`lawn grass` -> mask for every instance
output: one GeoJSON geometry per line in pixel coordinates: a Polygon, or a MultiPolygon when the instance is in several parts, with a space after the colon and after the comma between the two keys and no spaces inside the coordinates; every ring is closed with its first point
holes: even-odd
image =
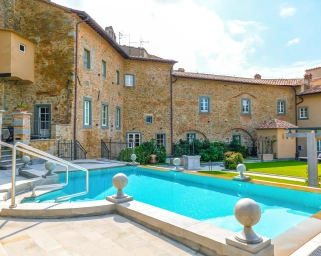
{"type": "MultiPolygon", "coordinates": [[[[307,186],[305,182],[296,181],[278,178],[274,178],[258,176],[249,174],[246,174],[246,176],[250,176],[251,178],[251,180],[258,180],[275,182],[279,183],[290,184],[294,185],[307,186]]],[[[238,175],[235,173],[220,171],[197,171],[200,173],[204,173],[212,175],[215,177],[216,176],[218,176],[233,177],[238,175]]]]}
{"type": "MultiPolygon", "coordinates": [[[[275,161],[277,162],[249,163],[245,163],[245,165],[247,169],[247,171],[263,173],[290,176],[298,177],[307,178],[307,163],[305,162],[293,161],[275,161]]],[[[317,165],[321,171],[321,164],[317,165]]]]}

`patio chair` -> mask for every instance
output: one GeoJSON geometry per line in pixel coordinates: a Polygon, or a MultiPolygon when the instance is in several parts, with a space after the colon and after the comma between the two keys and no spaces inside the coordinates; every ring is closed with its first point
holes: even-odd
{"type": "Polygon", "coordinates": [[[13,142],[14,130],[14,126],[8,126],[7,128],[9,132],[10,135],[9,136],[6,140],[6,142],[13,142]]]}

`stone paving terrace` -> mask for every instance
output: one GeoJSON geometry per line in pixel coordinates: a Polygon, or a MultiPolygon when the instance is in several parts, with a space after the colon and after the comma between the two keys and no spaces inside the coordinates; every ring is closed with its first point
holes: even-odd
{"type": "Polygon", "coordinates": [[[87,255],[102,256],[119,256],[134,255],[141,256],[160,255],[164,256],[177,255],[202,255],[183,245],[129,220],[121,216],[115,214],[92,217],[85,217],[81,218],[44,220],[40,219],[14,219],[0,218],[0,255],[5,256],[10,255],[14,256],[19,255],[34,255],[38,256],[47,255],[83,256],[87,255]]]}

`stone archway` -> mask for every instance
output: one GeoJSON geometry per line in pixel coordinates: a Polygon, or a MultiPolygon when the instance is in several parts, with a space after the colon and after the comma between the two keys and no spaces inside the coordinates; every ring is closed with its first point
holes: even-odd
{"type": "Polygon", "coordinates": [[[256,136],[253,136],[250,132],[243,128],[239,127],[233,127],[235,128],[228,129],[224,134],[222,137],[222,140],[228,142],[231,142],[235,137],[240,136],[241,144],[250,148],[251,148],[255,147],[256,136]],[[227,140],[228,138],[228,141],[227,140]]]}

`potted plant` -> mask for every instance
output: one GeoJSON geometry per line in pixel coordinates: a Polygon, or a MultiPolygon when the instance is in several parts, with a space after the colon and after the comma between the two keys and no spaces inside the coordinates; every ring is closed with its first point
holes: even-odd
{"type": "Polygon", "coordinates": [[[21,112],[25,112],[29,109],[27,105],[24,104],[24,102],[18,102],[16,107],[15,108],[16,111],[21,112]]]}

